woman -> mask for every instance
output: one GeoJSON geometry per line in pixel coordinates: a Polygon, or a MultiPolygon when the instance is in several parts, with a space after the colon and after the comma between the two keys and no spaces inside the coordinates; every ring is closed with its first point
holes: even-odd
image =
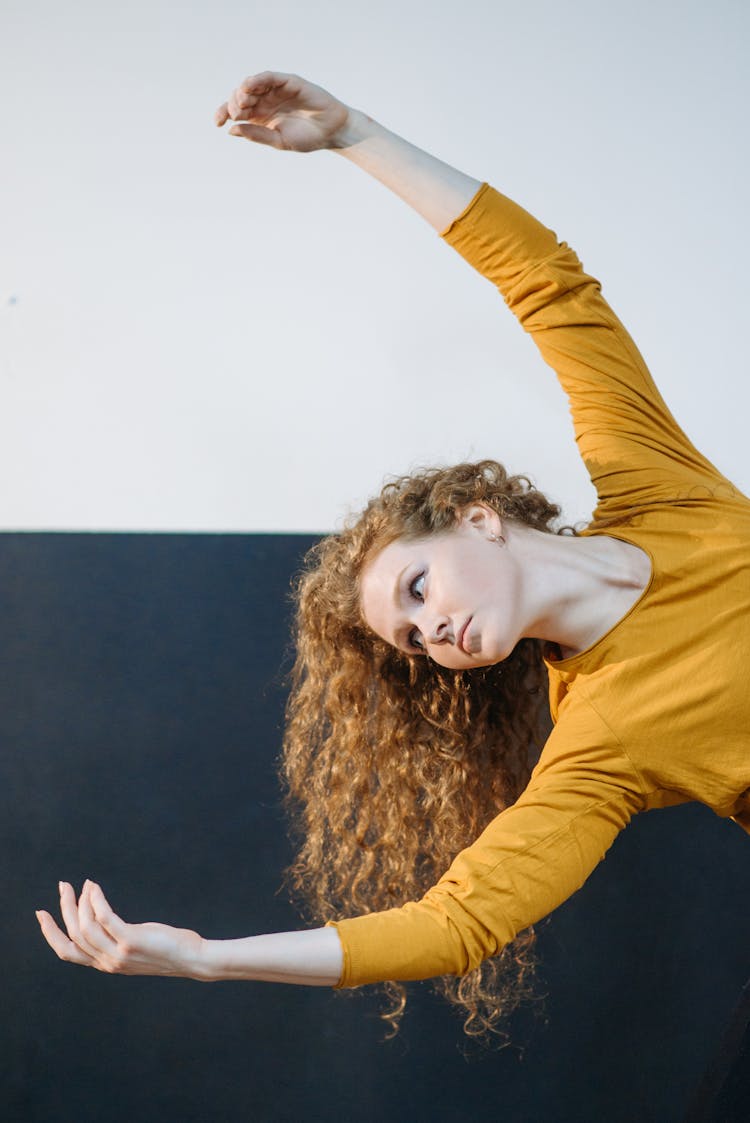
{"type": "Polygon", "coordinates": [[[215,942],[162,924],[128,924],[113,912],[99,886],[86,881],[77,901],[72,885],[60,883],[64,933],[46,911],[37,914],[44,935],[60,958],[109,972],[185,976],[204,980],[240,978],[335,986],[442,976],[479,1028],[493,1025],[502,1009],[492,964],[502,950],[524,975],[528,938],[513,939],[578,889],[634,813],[697,799],[750,831],[749,705],[744,669],[750,656],[750,502],[691,445],[667,410],[636,348],[571,250],[513,202],[419,150],[298,76],[264,73],[243,81],[216,114],[232,135],[290,151],[336,151],[390,187],[494,284],[555,370],[570,398],[578,443],[599,497],[592,523],[579,535],[551,533],[558,510],[528,484],[491,461],[430,472],[391,483],[354,524],[316,549],[299,587],[298,650],[283,769],[306,836],[292,879],[307,889],[318,917],[360,913],[313,930],[215,942]],[[529,780],[527,762],[538,726],[542,652],[548,669],[553,729],[529,780]]]}

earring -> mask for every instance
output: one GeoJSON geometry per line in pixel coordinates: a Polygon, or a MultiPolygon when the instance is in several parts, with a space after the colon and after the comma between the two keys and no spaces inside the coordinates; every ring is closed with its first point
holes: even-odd
{"type": "Polygon", "coordinates": [[[499,542],[501,546],[504,546],[506,543],[505,537],[500,534],[489,534],[489,540],[493,542],[499,542]]]}

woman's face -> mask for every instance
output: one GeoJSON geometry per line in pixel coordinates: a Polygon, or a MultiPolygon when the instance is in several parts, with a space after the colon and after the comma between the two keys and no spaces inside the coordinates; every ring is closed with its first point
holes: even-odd
{"type": "Polygon", "coordinates": [[[518,573],[507,550],[489,536],[500,533],[500,519],[491,509],[478,505],[469,509],[453,531],[416,540],[397,539],[381,550],[366,566],[360,579],[362,613],[369,627],[387,642],[409,655],[427,655],[446,668],[459,669],[491,665],[507,658],[520,638],[518,615],[518,573]]]}

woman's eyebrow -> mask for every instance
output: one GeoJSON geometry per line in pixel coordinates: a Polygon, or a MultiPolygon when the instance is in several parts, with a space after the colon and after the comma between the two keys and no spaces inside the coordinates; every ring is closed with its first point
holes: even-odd
{"type": "MultiPolygon", "coordinates": [[[[392,643],[398,649],[407,654],[412,654],[412,645],[409,639],[410,630],[408,624],[399,624],[394,631],[392,643]]],[[[402,597],[402,587],[404,575],[410,567],[411,562],[407,564],[397,575],[394,588],[393,601],[396,608],[400,608],[402,597]]]]}
{"type": "Polygon", "coordinates": [[[393,601],[397,607],[401,601],[401,595],[402,583],[404,575],[409,568],[409,563],[403,568],[397,576],[394,589],[393,601]]]}

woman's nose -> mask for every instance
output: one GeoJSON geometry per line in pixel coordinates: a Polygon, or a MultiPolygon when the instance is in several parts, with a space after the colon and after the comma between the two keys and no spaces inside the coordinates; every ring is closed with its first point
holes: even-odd
{"type": "Polygon", "coordinates": [[[435,644],[441,644],[447,642],[452,642],[452,632],[449,618],[441,617],[434,620],[428,630],[428,642],[435,644]]]}

